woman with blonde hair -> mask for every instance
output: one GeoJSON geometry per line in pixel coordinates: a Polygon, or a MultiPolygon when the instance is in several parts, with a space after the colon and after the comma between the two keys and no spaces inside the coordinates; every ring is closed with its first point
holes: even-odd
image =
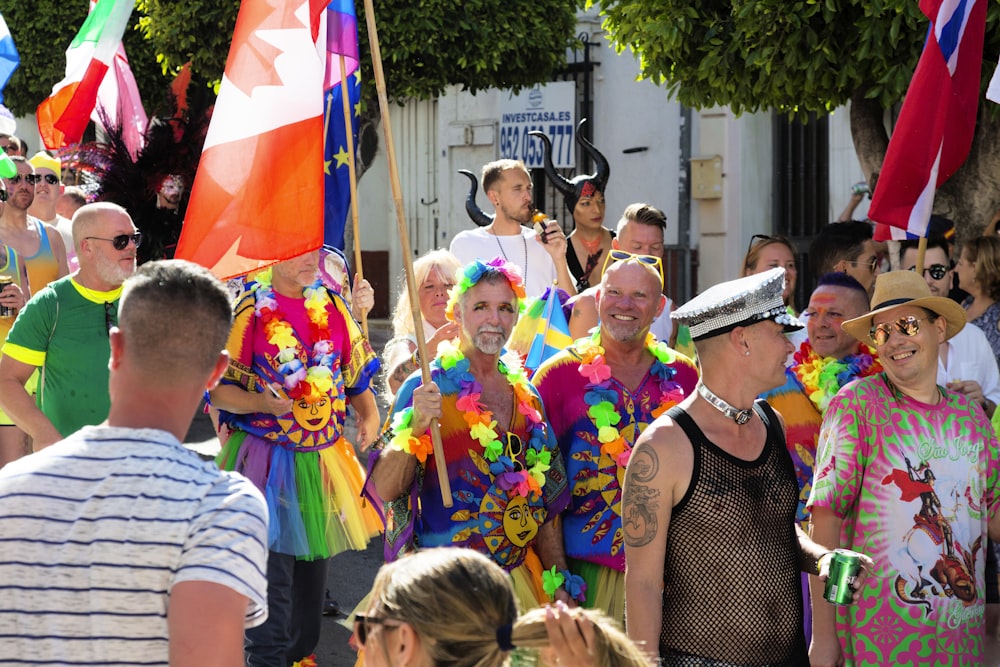
{"type": "Polygon", "coordinates": [[[983,330],[999,363],[1000,363],[1000,236],[971,238],[962,248],[955,269],[960,288],[970,295],[962,304],[966,311],[967,321],[983,330]]]}
{"type": "Polygon", "coordinates": [[[785,287],[783,293],[784,303],[794,315],[794,295],[797,277],[796,251],[790,240],[783,236],[778,235],[772,236],[758,234],[751,237],[751,241],[744,259],[742,270],[740,276],[744,277],[764,272],[776,267],[785,268],[785,287]]]}
{"type": "MultiPolygon", "coordinates": [[[[543,665],[565,664],[577,667],[648,667],[649,659],[606,617],[592,610],[571,609],[563,605],[537,609],[519,617],[509,576],[489,558],[475,551],[458,547],[423,550],[382,567],[376,577],[367,612],[355,616],[355,641],[364,648],[364,665],[380,667],[504,667],[515,649],[537,649],[543,665]]],[[[517,664],[532,664],[533,655],[518,655],[517,664]]]]}
{"type": "MultiPolygon", "coordinates": [[[[438,343],[455,338],[458,334],[458,325],[448,320],[445,312],[448,300],[448,294],[455,281],[454,277],[461,265],[457,258],[447,250],[438,249],[426,253],[414,261],[413,268],[417,288],[424,335],[428,353],[432,357],[436,354],[438,343]]],[[[409,375],[419,368],[414,322],[409,294],[404,282],[400,291],[392,318],[393,328],[393,338],[386,344],[383,354],[385,381],[390,401],[396,390],[409,375]]]]}

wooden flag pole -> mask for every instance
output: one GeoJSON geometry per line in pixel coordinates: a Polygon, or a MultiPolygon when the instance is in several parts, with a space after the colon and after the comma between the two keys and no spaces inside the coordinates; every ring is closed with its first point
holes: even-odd
{"type": "MultiPolygon", "coordinates": [[[[391,128],[389,107],[372,0],[364,0],[366,22],[371,50],[374,75],[385,139],[391,187],[395,206],[407,287],[410,300],[423,384],[432,382],[429,367],[429,360],[422,324],[422,318],[419,306],[419,298],[413,266],[412,255],[404,213],[402,195],[391,128]]],[[[452,507],[451,491],[438,423],[434,420],[430,428],[443,507],[452,507]]]]}
{"type": "MultiPolygon", "coordinates": [[[[345,55],[339,54],[341,90],[347,148],[349,156],[348,162],[350,189],[350,200],[355,252],[355,266],[358,282],[364,279],[360,241],[359,218],[357,203],[357,179],[356,174],[352,116],[345,72],[346,66],[345,55]]],[[[367,312],[361,312],[361,324],[364,335],[368,338],[367,312]]]]}
{"type": "Polygon", "coordinates": [[[917,261],[915,269],[918,274],[923,278],[924,265],[927,246],[928,241],[926,236],[919,238],[918,245],[918,252],[917,261]]]}

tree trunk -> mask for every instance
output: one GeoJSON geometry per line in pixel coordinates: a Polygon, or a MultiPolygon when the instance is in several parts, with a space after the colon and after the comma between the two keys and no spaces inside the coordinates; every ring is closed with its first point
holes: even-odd
{"type": "MultiPolygon", "coordinates": [[[[969,156],[963,165],[935,194],[934,213],[947,217],[956,223],[956,243],[978,235],[1000,209],[1000,114],[992,103],[982,102],[977,126],[969,156]]],[[[872,100],[864,98],[864,89],[852,95],[850,113],[852,137],[858,159],[873,192],[889,145],[884,122],[884,110],[872,100]]]]}

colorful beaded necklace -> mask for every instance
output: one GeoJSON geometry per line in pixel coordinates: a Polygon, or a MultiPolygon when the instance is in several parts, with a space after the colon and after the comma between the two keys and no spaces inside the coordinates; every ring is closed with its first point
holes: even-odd
{"type": "Polygon", "coordinates": [[[305,299],[304,305],[310,322],[310,335],[315,342],[307,356],[303,344],[293,327],[284,319],[272,286],[272,272],[269,267],[255,277],[256,287],[255,313],[262,323],[267,341],[278,349],[275,359],[287,397],[297,401],[301,400],[313,405],[328,396],[334,385],[332,368],[336,360],[335,349],[330,337],[328,308],[333,304],[323,283],[318,280],[303,291],[305,299]],[[306,359],[310,365],[304,365],[302,359],[306,359]]]}
{"type": "MultiPolygon", "coordinates": [[[[601,447],[601,452],[610,456],[622,467],[627,466],[634,443],[627,440],[617,427],[621,420],[617,407],[620,396],[611,381],[611,367],[606,363],[598,329],[590,338],[578,343],[576,349],[581,358],[579,373],[587,380],[584,399],[589,407],[587,413],[595,427],[601,447]]],[[[657,407],[651,412],[654,419],[681,401],[685,396],[683,389],[674,379],[677,371],[670,365],[677,360],[677,354],[663,342],[656,340],[652,334],[647,334],[645,349],[655,358],[649,372],[657,381],[661,396],[656,400],[657,407]]]]}

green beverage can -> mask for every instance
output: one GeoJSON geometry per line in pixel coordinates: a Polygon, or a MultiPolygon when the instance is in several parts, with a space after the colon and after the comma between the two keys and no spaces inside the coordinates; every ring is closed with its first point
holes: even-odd
{"type": "Polygon", "coordinates": [[[855,581],[860,570],[861,563],[859,554],[849,550],[841,549],[835,549],[832,553],[829,565],[829,571],[824,590],[824,597],[828,602],[838,605],[848,605],[852,602],[853,594],[851,586],[855,581]]]}

